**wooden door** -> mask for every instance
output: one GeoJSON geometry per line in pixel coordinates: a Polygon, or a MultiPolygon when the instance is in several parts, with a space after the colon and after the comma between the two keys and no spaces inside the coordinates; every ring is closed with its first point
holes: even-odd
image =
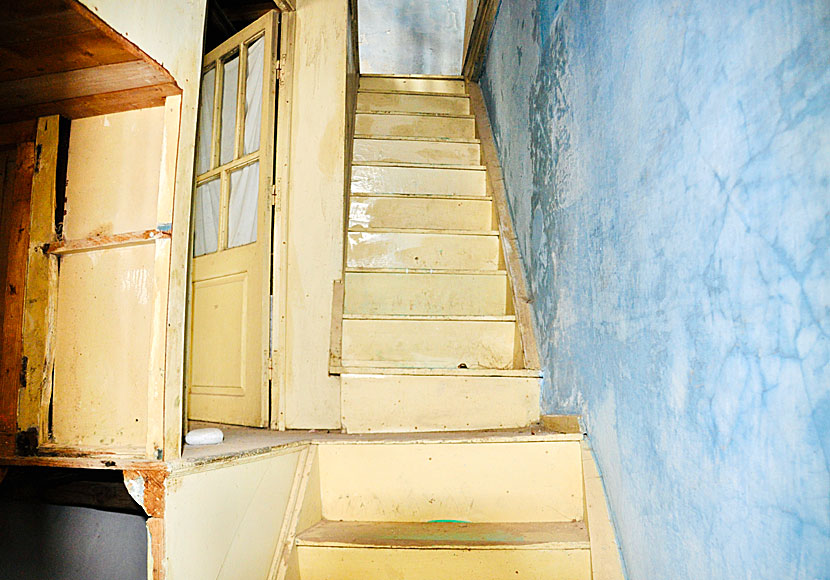
{"type": "Polygon", "coordinates": [[[269,366],[270,274],[275,133],[276,71],[278,48],[278,14],[273,10],[205,56],[200,104],[193,214],[193,257],[191,273],[188,384],[188,417],[192,419],[251,426],[267,426],[269,417],[269,366]]]}

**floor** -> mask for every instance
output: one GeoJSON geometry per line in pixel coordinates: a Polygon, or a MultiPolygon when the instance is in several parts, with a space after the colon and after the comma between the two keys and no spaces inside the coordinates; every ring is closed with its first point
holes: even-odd
{"type": "Polygon", "coordinates": [[[314,430],[297,430],[279,431],[204,422],[190,421],[189,429],[214,427],[221,429],[224,435],[224,442],[214,445],[184,445],[182,456],[182,462],[198,463],[243,455],[258,454],[282,447],[313,442],[377,442],[404,443],[418,441],[430,442],[507,441],[520,441],[531,440],[536,441],[582,439],[582,434],[553,423],[533,425],[527,428],[498,430],[420,433],[345,434],[338,431],[314,430]]]}

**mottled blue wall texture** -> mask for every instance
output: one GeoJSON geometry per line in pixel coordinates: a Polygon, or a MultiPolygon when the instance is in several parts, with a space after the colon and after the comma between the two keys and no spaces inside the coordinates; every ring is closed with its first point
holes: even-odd
{"type": "Polygon", "coordinates": [[[504,170],[511,209],[531,290],[544,371],[543,408],[548,413],[583,413],[602,470],[629,577],[634,580],[830,579],[830,108],[830,1],[503,0],[492,36],[482,84],[504,170]]]}
{"type": "Polygon", "coordinates": [[[360,69],[362,73],[378,73],[458,75],[461,70],[467,0],[358,0],[359,40],[360,69]]]}

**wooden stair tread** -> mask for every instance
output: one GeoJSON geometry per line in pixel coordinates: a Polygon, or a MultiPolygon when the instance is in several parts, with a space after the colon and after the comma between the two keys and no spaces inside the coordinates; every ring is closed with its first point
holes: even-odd
{"type": "Polygon", "coordinates": [[[423,117],[444,118],[475,119],[474,115],[470,114],[440,113],[423,112],[401,111],[364,111],[356,110],[355,115],[375,115],[404,116],[423,117]]]}
{"type": "Polygon", "coordinates": [[[417,193],[374,192],[356,192],[351,194],[351,198],[363,198],[368,197],[414,199],[439,199],[459,201],[492,201],[492,197],[488,195],[465,195],[443,194],[417,193]]]}
{"type": "Polygon", "coordinates": [[[460,269],[434,269],[426,268],[422,269],[414,268],[380,268],[358,267],[350,267],[345,270],[346,273],[366,273],[389,274],[424,274],[447,275],[481,275],[492,276],[494,275],[507,276],[507,270],[460,269]]]}
{"type": "Polygon", "coordinates": [[[451,321],[496,322],[516,322],[516,315],[475,315],[433,314],[367,314],[351,313],[342,315],[344,320],[383,320],[420,321],[424,320],[431,321],[451,321]]]}
{"type": "Polygon", "coordinates": [[[356,167],[362,166],[371,167],[393,167],[423,169],[448,169],[464,171],[474,171],[481,172],[486,171],[486,167],[479,165],[465,165],[449,163],[432,163],[414,162],[392,161],[354,161],[351,166],[356,167]]]}
{"type": "Polygon", "coordinates": [[[318,546],[348,548],[463,549],[590,549],[587,530],[583,522],[477,523],[451,522],[371,522],[349,521],[322,521],[296,536],[297,546],[318,546]]]}
{"type": "Polygon", "coordinates": [[[354,226],[347,229],[351,233],[386,234],[413,234],[436,235],[454,235],[477,236],[499,236],[498,230],[478,230],[456,229],[445,229],[437,228],[433,229],[425,228],[408,228],[362,227],[354,226]]]}
{"type": "Polygon", "coordinates": [[[467,139],[455,137],[433,137],[411,136],[381,135],[377,134],[355,134],[354,140],[381,140],[404,141],[419,141],[424,142],[447,143],[472,144],[480,144],[480,140],[475,138],[467,139]]]}
{"type": "Polygon", "coordinates": [[[464,93],[436,92],[417,91],[405,90],[383,89],[359,88],[357,93],[372,94],[412,95],[420,96],[449,97],[463,99],[470,99],[469,94],[464,93]]]}
{"type": "Polygon", "coordinates": [[[541,378],[541,371],[537,369],[517,369],[443,368],[393,367],[381,367],[332,366],[330,370],[331,374],[348,375],[385,375],[447,377],[477,377],[500,378],[541,378]]]}

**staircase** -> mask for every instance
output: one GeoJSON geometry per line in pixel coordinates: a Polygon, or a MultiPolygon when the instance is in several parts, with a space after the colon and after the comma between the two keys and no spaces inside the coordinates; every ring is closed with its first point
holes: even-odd
{"type": "Polygon", "coordinates": [[[472,430],[526,426],[539,419],[539,370],[525,368],[523,338],[516,316],[494,208],[465,83],[459,78],[438,77],[364,76],[360,80],[356,114],[342,327],[341,360],[331,372],[341,374],[342,425],[350,433],[472,430]]]}
{"type": "Polygon", "coordinates": [[[298,580],[502,580],[507,579],[592,580],[591,548],[586,523],[579,436],[550,435],[546,438],[441,442],[409,441],[395,443],[329,443],[317,445],[299,515],[300,527],[283,578],[298,580]]]}
{"type": "Polygon", "coordinates": [[[465,85],[459,78],[362,76],[358,93],[340,349],[331,370],[341,375],[343,430],[363,436],[326,436],[314,442],[299,470],[274,576],[279,580],[530,580],[620,580],[622,574],[608,574],[597,556],[612,553],[606,547],[593,548],[593,536],[611,528],[606,516],[599,517],[598,478],[576,418],[544,418],[539,422],[539,370],[526,368],[524,353],[535,347],[518,322],[494,204],[465,85]]]}

